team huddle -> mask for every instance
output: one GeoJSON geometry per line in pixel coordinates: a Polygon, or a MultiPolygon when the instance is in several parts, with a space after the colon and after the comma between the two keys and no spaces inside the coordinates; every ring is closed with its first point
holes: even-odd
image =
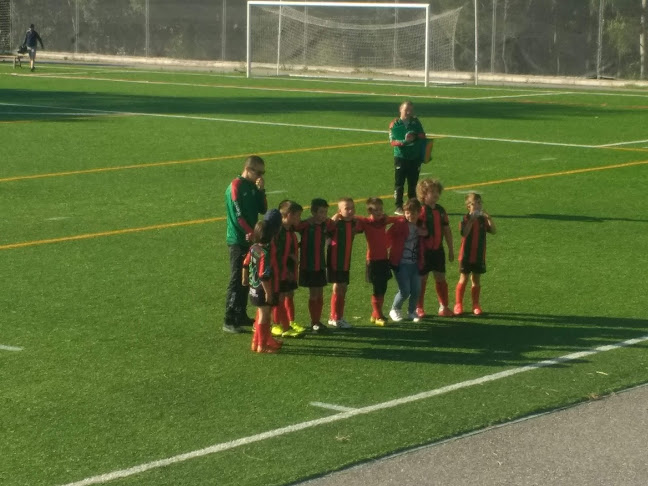
{"type": "Polygon", "coordinates": [[[432,146],[414,112],[412,102],[406,101],[399,106],[400,117],[390,123],[390,143],[394,150],[396,216],[386,216],[381,198],[373,197],[366,201],[367,216],[356,215],[354,199],[347,197],[339,199],[334,216],[329,218],[329,203],[321,198],[312,199],[309,218],[303,219],[303,206],[291,200],[283,200],[277,209],[268,210],[264,186],[265,162],[258,156],[248,157],[242,174],[226,190],[227,218],[227,241],[230,252],[231,274],[227,292],[224,331],[241,332],[240,327],[249,323],[254,326],[252,351],[264,353],[276,353],[283,343],[275,337],[300,337],[309,331],[320,334],[330,332],[330,328],[347,329],[352,327],[344,313],[354,239],[357,234],[364,233],[367,242],[366,279],[372,286],[370,322],[378,326],[407,319],[417,323],[426,316],[425,298],[429,274],[433,276],[439,316],[450,317],[463,314],[464,295],[469,277],[471,281],[471,312],[476,315],[483,313],[480,304],[481,274],[486,273],[486,234],[495,232],[495,225],[490,215],[483,210],[481,196],[474,192],[467,193],[465,200],[467,212],[460,223],[461,243],[459,254],[460,278],[455,290],[455,304],[450,307],[445,260],[454,261],[454,243],[447,212],[438,202],[443,190],[441,182],[435,179],[418,180],[421,164],[430,160],[432,146]],[[299,287],[309,288],[310,326],[302,326],[295,321],[294,291],[299,287]],[[394,276],[398,289],[386,316],[383,309],[388,282],[394,276]],[[329,319],[325,325],[322,319],[324,304],[324,287],[332,283],[329,319]],[[248,317],[245,309],[247,297],[258,312],[253,320],[248,317]],[[263,220],[257,222],[258,214],[264,214],[263,220]],[[408,188],[406,201],[404,188],[406,181],[408,188]]]}
{"type": "Polygon", "coordinates": [[[379,326],[407,319],[417,323],[425,314],[425,291],[429,273],[433,273],[440,316],[449,317],[463,313],[463,297],[468,277],[472,276],[472,312],[478,315],[482,313],[479,301],[480,275],[485,272],[486,233],[496,231],[492,218],[481,209],[481,197],[473,192],[466,196],[467,213],[461,221],[462,240],[459,255],[461,278],[456,288],[454,309],[450,309],[446,271],[446,255],[443,242],[448,246],[448,260],[454,261],[452,235],[446,210],[437,203],[443,188],[438,180],[426,179],[417,184],[417,198],[408,199],[403,206],[404,216],[386,216],[380,198],[371,198],[366,201],[368,216],[356,216],[354,200],[345,197],[338,201],[335,215],[328,217],[329,205],[324,199],[313,199],[310,209],[311,217],[302,220],[303,208],[297,202],[286,200],[281,202],[279,208],[267,211],[262,221],[256,223],[251,238],[252,245],[243,262],[242,285],[249,287],[250,303],[257,308],[251,350],[258,352],[277,352],[282,344],[275,337],[300,337],[309,330],[295,322],[294,291],[298,286],[309,288],[310,330],[316,333],[327,333],[331,328],[346,329],[352,326],[344,317],[346,291],[348,286],[352,248],[356,234],[364,233],[367,243],[366,278],[373,286],[370,321],[379,326]],[[387,317],[383,311],[384,298],[393,273],[398,289],[387,317]],[[329,283],[333,284],[328,324],[322,322],[324,288],[329,283]],[[406,301],[408,305],[407,313],[402,312],[406,301]]]}

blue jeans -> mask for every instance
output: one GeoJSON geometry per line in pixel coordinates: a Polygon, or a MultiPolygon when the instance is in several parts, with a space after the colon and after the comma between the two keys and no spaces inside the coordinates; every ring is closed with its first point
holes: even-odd
{"type": "Polygon", "coordinates": [[[415,312],[420,292],[421,284],[421,280],[417,263],[408,263],[404,264],[400,264],[395,272],[395,276],[399,289],[394,299],[392,308],[400,311],[405,301],[409,298],[409,312],[410,314],[415,312]]]}

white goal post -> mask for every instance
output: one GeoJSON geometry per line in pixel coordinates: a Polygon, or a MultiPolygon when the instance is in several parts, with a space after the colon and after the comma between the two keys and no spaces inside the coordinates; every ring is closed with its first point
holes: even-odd
{"type": "Polygon", "coordinates": [[[249,0],[247,4],[247,34],[246,71],[248,78],[259,73],[313,76],[325,74],[344,74],[383,73],[390,77],[399,76],[423,78],[424,85],[428,87],[430,70],[454,71],[454,39],[460,8],[432,16],[429,4],[412,3],[337,2],[266,0],[249,0]]]}

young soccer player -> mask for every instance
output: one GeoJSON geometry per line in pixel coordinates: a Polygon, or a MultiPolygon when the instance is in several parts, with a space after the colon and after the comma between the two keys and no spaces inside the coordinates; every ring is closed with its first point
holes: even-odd
{"type": "Polygon", "coordinates": [[[273,318],[272,335],[286,337],[302,337],[305,333],[306,329],[295,322],[294,292],[297,288],[298,262],[298,240],[294,229],[300,223],[303,210],[302,206],[293,201],[285,200],[278,204],[282,219],[282,224],[278,233],[273,240],[277,260],[279,268],[279,292],[278,305],[273,308],[273,318]]]}
{"type": "Polygon", "coordinates": [[[332,223],[328,218],[328,204],[326,200],[317,197],[311,201],[311,217],[297,225],[297,232],[301,234],[300,247],[299,280],[299,286],[309,288],[309,310],[311,321],[311,330],[317,334],[325,333],[329,330],[321,321],[323,305],[323,289],[327,285],[325,251],[327,239],[330,233],[332,223]]]}
{"type": "Polygon", "coordinates": [[[352,326],[344,317],[346,294],[349,283],[350,262],[354,237],[358,231],[359,223],[354,219],[355,213],[355,205],[353,199],[345,196],[338,201],[338,211],[333,220],[333,225],[327,251],[327,274],[329,283],[333,284],[331,300],[331,310],[328,324],[339,329],[348,329],[352,326]]]}
{"type": "Polygon", "coordinates": [[[277,233],[281,224],[281,214],[274,209],[267,212],[263,221],[257,222],[254,228],[252,238],[253,244],[243,262],[243,284],[249,286],[249,295],[250,303],[257,308],[251,347],[252,351],[262,353],[276,353],[281,348],[281,343],[273,339],[270,331],[271,307],[276,305],[279,288],[279,276],[278,267],[271,248],[271,240],[277,233]]]}
{"type": "Polygon", "coordinates": [[[476,315],[482,314],[480,303],[481,275],[486,272],[486,233],[496,234],[495,225],[490,215],[483,210],[481,194],[473,192],[466,195],[465,201],[468,212],[463,218],[460,224],[462,240],[459,254],[460,270],[460,278],[455,290],[456,303],[454,307],[454,314],[459,315],[463,313],[463,299],[468,276],[471,275],[472,312],[476,315]]]}
{"type": "Polygon", "coordinates": [[[397,217],[386,216],[382,199],[373,196],[366,201],[367,210],[369,218],[357,217],[360,224],[359,229],[364,232],[367,242],[366,267],[366,280],[374,286],[371,300],[372,310],[370,321],[378,326],[386,326],[387,318],[383,313],[384,296],[386,292],[388,281],[391,277],[391,271],[388,256],[387,225],[399,221],[397,217]]]}
{"type": "Polygon", "coordinates": [[[422,205],[420,219],[424,224],[428,234],[424,241],[424,263],[421,272],[421,290],[416,311],[419,317],[425,317],[424,304],[425,294],[429,272],[433,273],[439,306],[438,315],[448,317],[453,316],[453,312],[449,307],[448,288],[446,277],[446,257],[443,242],[444,238],[448,248],[448,258],[450,262],[454,261],[453,239],[447,212],[438,202],[443,189],[442,183],[435,179],[426,179],[419,182],[417,186],[417,196],[422,205]]]}
{"type": "Polygon", "coordinates": [[[411,198],[403,206],[404,216],[392,225],[387,232],[390,246],[389,260],[395,274],[399,289],[394,299],[389,315],[394,322],[399,322],[403,320],[402,307],[405,301],[409,298],[408,309],[409,307],[408,318],[415,322],[419,322],[420,318],[416,312],[416,307],[420,290],[421,279],[419,274],[423,263],[423,239],[427,232],[419,220],[421,205],[417,199],[411,198]]]}

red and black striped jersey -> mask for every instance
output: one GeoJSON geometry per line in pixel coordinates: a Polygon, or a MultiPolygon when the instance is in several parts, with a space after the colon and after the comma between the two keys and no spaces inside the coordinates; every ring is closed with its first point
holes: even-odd
{"type": "Polygon", "coordinates": [[[449,225],[449,219],[446,210],[441,206],[437,204],[432,208],[427,205],[423,205],[420,212],[419,221],[422,221],[428,232],[428,236],[424,240],[425,249],[434,250],[441,248],[443,240],[443,231],[444,227],[449,225]]]}
{"type": "Polygon", "coordinates": [[[305,220],[297,226],[296,231],[301,234],[300,247],[300,271],[319,271],[325,269],[325,255],[326,241],[330,234],[332,221],[328,220],[322,223],[318,224],[305,220]]]}
{"type": "Polygon", "coordinates": [[[339,220],[332,223],[331,239],[328,246],[327,257],[327,264],[329,269],[337,271],[349,271],[354,236],[358,232],[359,222],[356,220],[339,220]]]}
{"type": "MultiPolygon", "coordinates": [[[[486,235],[489,229],[489,225],[487,219],[483,216],[479,216],[473,223],[471,230],[466,236],[462,236],[461,245],[458,257],[459,261],[464,261],[473,264],[486,264],[486,235]]],[[[466,214],[463,218],[460,224],[460,231],[463,233],[464,228],[470,218],[470,214],[466,214]]]]}
{"type": "Polygon", "coordinates": [[[297,266],[299,246],[296,234],[293,229],[287,229],[282,225],[278,233],[273,240],[273,244],[276,249],[276,257],[279,268],[279,277],[280,281],[293,280],[297,280],[297,266]]]}

